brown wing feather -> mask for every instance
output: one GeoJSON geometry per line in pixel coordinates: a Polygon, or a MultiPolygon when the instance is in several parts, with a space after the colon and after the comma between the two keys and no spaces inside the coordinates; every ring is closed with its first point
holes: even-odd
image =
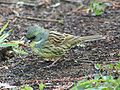
{"type": "Polygon", "coordinates": [[[77,38],[78,40],[78,37],[68,34],[56,32],[54,31],[50,31],[48,40],[50,40],[48,41],[56,47],[59,47],[64,49],[66,51],[68,49],[69,49],[76,44],[75,42],[77,38]]]}
{"type": "Polygon", "coordinates": [[[64,42],[65,38],[65,35],[54,31],[50,31],[48,39],[50,43],[54,44],[55,46],[59,46],[60,44],[64,42]]]}

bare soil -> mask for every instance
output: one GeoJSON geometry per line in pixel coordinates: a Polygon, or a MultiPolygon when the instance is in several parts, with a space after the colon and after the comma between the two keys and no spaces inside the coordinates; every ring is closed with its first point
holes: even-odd
{"type": "Polygon", "coordinates": [[[85,43],[85,47],[76,47],[71,49],[62,59],[62,60],[57,62],[56,65],[48,69],[42,68],[44,67],[52,63],[53,62],[47,62],[43,60],[37,56],[32,54],[28,56],[17,56],[17,55],[10,59],[2,60],[0,62],[0,67],[4,67],[5,68],[0,68],[0,82],[6,82],[11,84],[12,85],[17,85],[17,86],[25,84],[25,83],[30,84],[34,86],[35,84],[34,80],[50,80],[54,79],[73,78],[78,78],[82,76],[94,74],[95,71],[94,64],[99,63],[103,64],[112,63],[116,62],[120,60],[120,58],[118,55],[120,52],[120,8],[110,8],[105,11],[105,13],[100,16],[86,16],[82,15],[78,12],[71,12],[78,7],[75,4],[66,2],[61,2],[61,5],[57,7],[53,8],[53,7],[46,8],[44,5],[39,7],[31,7],[25,6],[17,7],[7,4],[0,4],[0,25],[3,25],[3,22],[7,21],[7,19],[10,19],[11,21],[9,28],[14,28],[14,30],[11,37],[10,36],[10,40],[18,40],[26,34],[26,29],[28,26],[37,24],[43,27],[48,29],[71,34],[80,36],[84,36],[98,34],[105,35],[108,37],[105,40],[93,41],[85,43]],[[40,21],[32,20],[17,18],[15,20],[15,10],[20,16],[24,16],[28,17],[28,16],[46,19],[64,20],[63,24],[57,22],[51,21],[40,21]]]}

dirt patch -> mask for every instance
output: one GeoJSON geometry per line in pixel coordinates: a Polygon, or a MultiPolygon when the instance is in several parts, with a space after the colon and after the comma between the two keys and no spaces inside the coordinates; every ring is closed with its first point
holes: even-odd
{"type": "Polygon", "coordinates": [[[3,61],[0,62],[0,67],[7,66],[5,67],[10,66],[7,68],[1,68],[0,71],[0,81],[3,82],[7,82],[11,84],[18,85],[26,84],[25,83],[26,80],[39,80],[54,79],[59,78],[61,79],[67,77],[73,78],[91,74],[95,73],[94,72],[94,64],[97,63],[103,63],[101,64],[108,63],[118,61],[119,61],[120,57],[118,57],[118,55],[120,48],[120,19],[119,14],[120,16],[120,11],[118,8],[112,9],[107,10],[102,16],[95,17],[89,16],[83,16],[81,15],[82,14],[70,12],[77,7],[76,5],[68,3],[63,2],[59,7],[53,8],[49,8],[41,7],[37,8],[27,7],[12,8],[10,9],[9,5],[0,5],[0,10],[1,8],[0,14],[6,22],[7,18],[12,19],[12,21],[9,26],[9,28],[14,28],[14,30],[11,39],[19,40],[21,37],[25,35],[27,26],[32,25],[38,24],[39,25],[50,30],[54,30],[56,31],[63,32],[75,35],[83,36],[97,34],[106,35],[107,39],[106,40],[102,40],[85,43],[85,47],[76,47],[70,50],[68,54],[60,61],[53,67],[49,69],[42,68],[50,64],[52,62],[45,62],[41,59],[34,55],[24,56],[21,57],[17,56],[11,59],[3,61]],[[39,17],[45,19],[49,19],[64,20],[64,23],[62,24],[55,22],[48,22],[29,20],[23,19],[19,19],[19,17],[16,21],[14,18],[15,13],[12,11],[16,10],[21,16],[26,16],[39,17]]]}

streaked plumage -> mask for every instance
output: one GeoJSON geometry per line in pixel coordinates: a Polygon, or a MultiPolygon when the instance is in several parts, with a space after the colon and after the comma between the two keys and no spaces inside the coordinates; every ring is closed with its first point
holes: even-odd
{"type": "Polygon", "coordinates": [[[34,52],[41,57],[46,59],[54,60],[55,58],[60,57],[66,53],[69,49],[75,46],[88,41],[99,40],[105,38],[101,35],[97,35],[87,36],[80,37],[80,36],[69,35],[71,34],[60,33],[55,31],[51,31],[43,28],[39,26],[31,26],[27,28],[29,29],[28,30],[26,36],[28,40],[31,40],[30,47],[32,48],[33,52],[34,52]]]}

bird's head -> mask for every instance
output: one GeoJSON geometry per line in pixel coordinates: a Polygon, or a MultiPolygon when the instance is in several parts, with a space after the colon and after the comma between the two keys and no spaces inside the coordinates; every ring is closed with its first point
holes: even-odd
{"type": "Polygon", "coordinates": [[[26,38],[29,40],[35,40],[38,35],[42,33],[43,33],[43,28],[39,26],[35,25],[36,26],[29,26],[27,29],[26,38]]]}
{"type": "Polygon", "coordinates": [[[50,31],[39,26],[35,25],[36,26],[29,26],[27,29],[26,38],[25,42],[28,42],[26,43],[30,42],[31,44],[34,43],[38,43],[39,41],[39,44],[44,42],[44,41],[48,39],[49,32],[50,31]]]}

